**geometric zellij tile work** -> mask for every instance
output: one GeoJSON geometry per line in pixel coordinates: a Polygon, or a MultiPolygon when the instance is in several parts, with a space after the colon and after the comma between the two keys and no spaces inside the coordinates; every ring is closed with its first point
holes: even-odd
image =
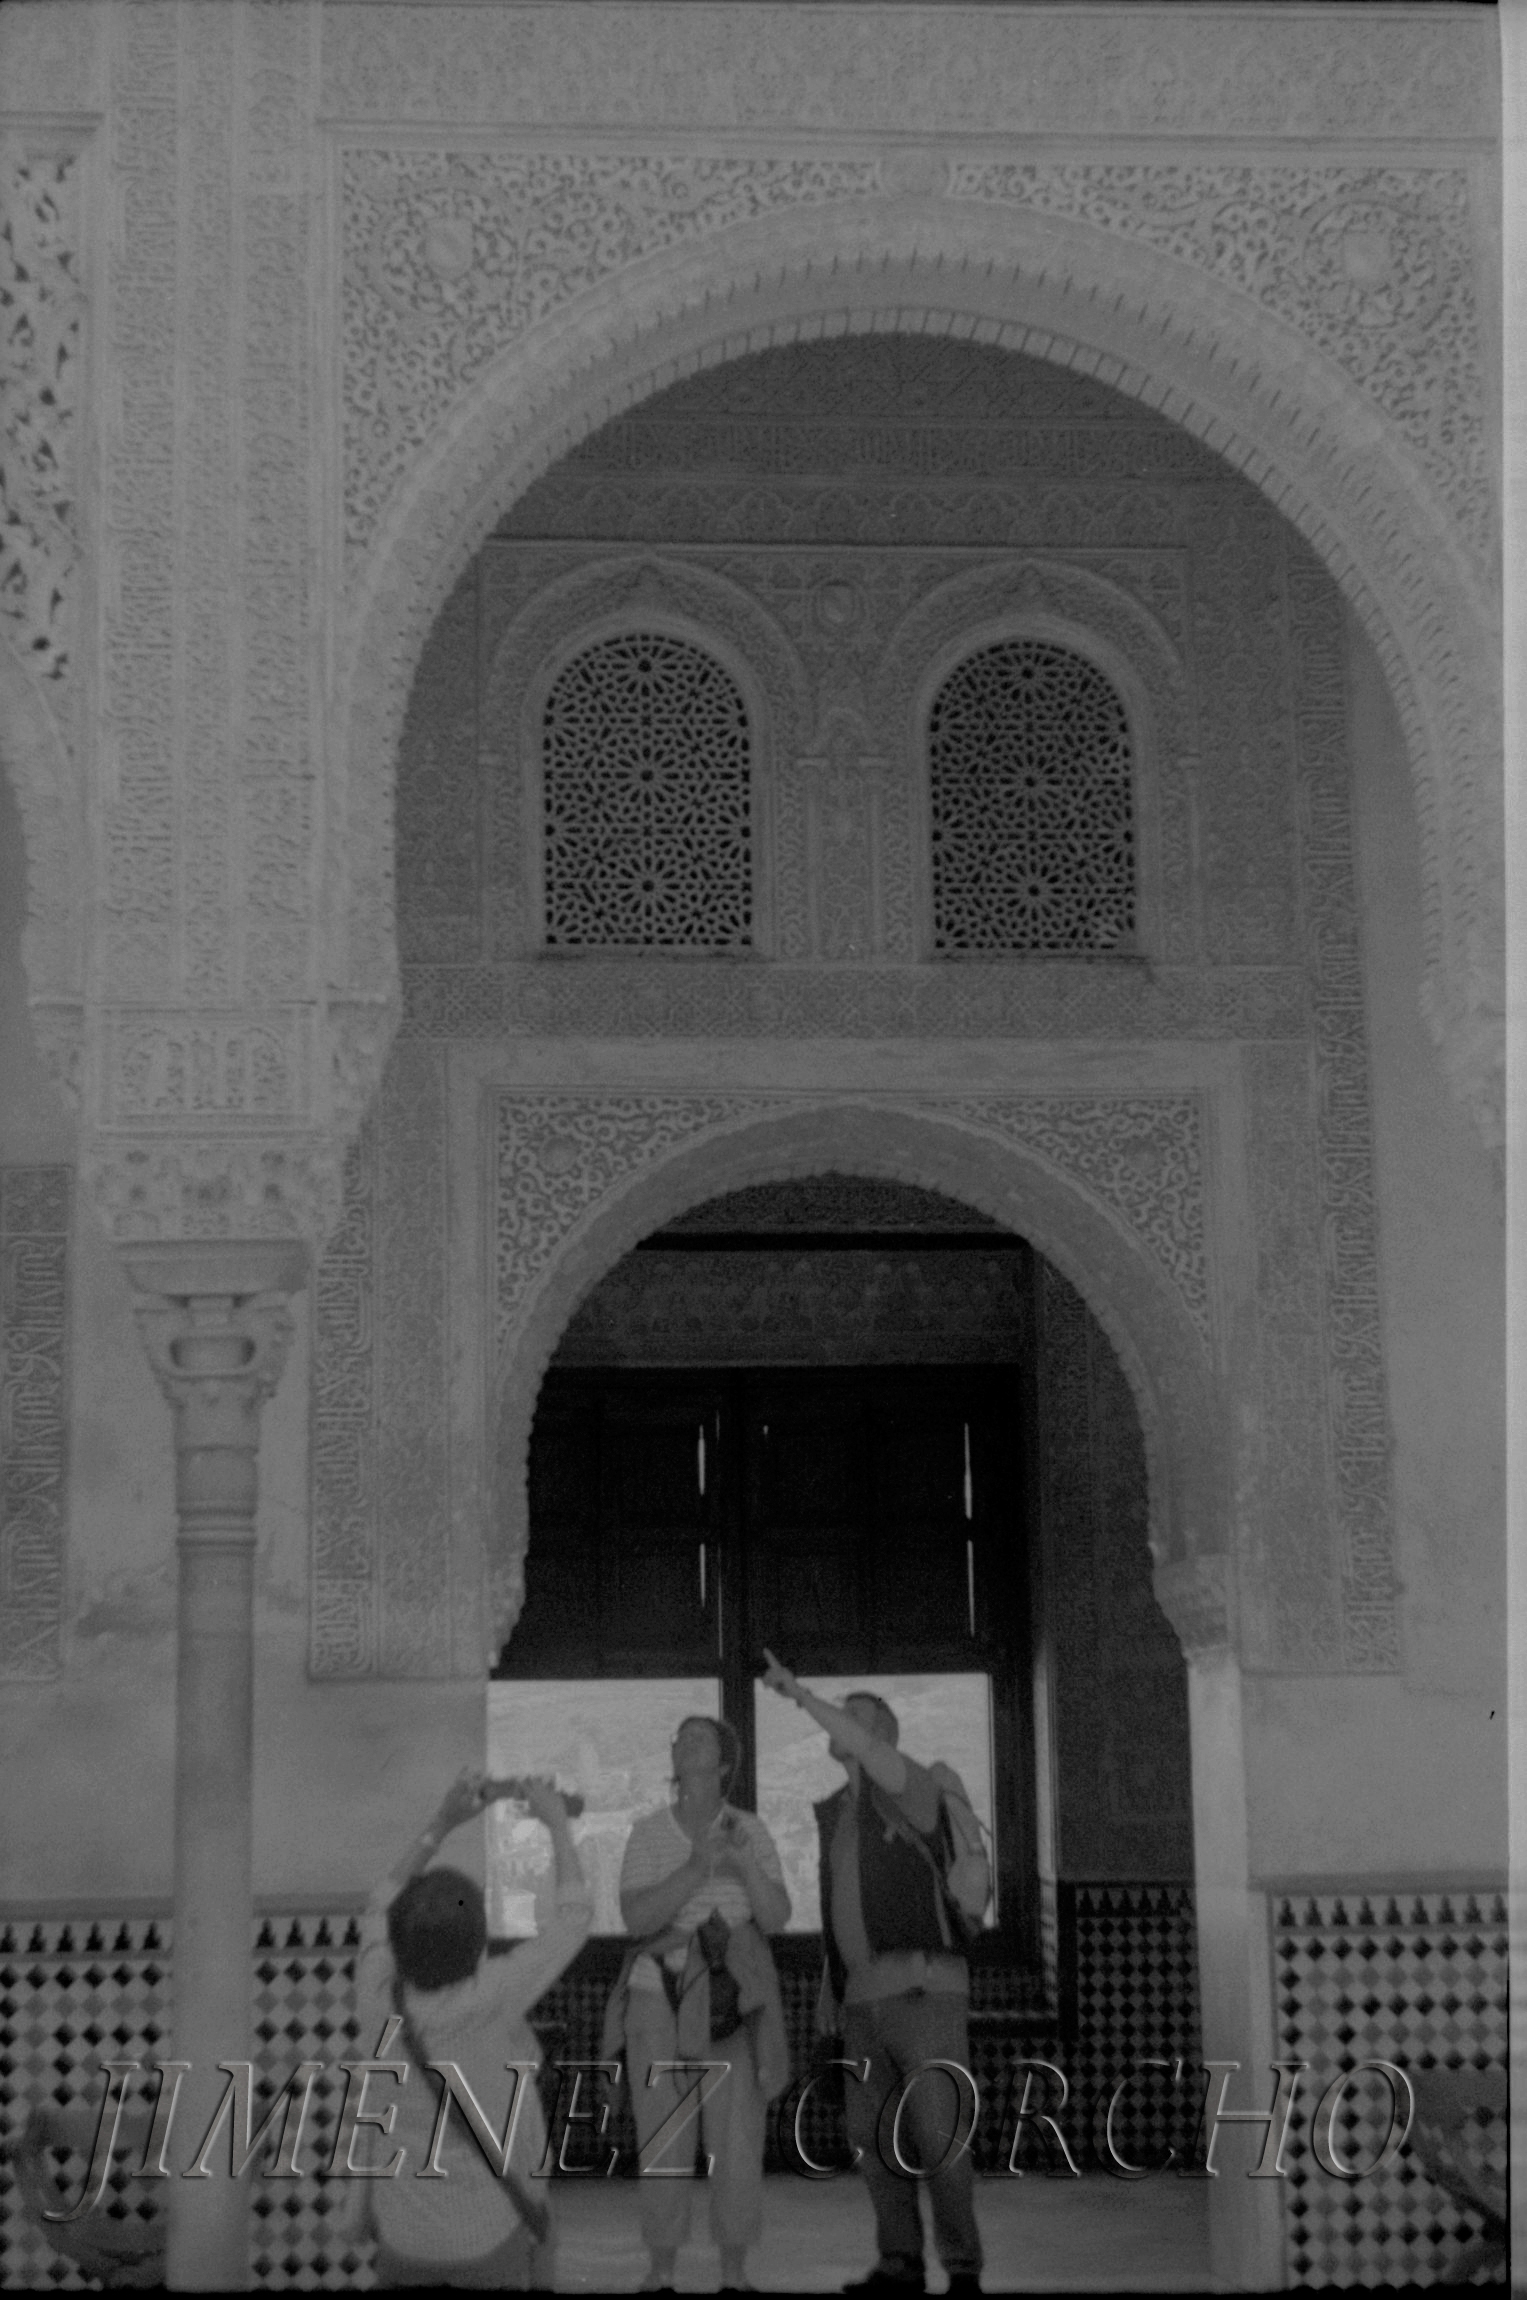
{"type": "MultiPolygon", "coordinates": [[[[1309,2061],[1291,2126],[1284,2188],[1289,2281],[1307,2286],[1442,2283],[1481,2227],[1428,2179],[1410,2148],[1372,2178],[1343,2183],[1318,2169],[1311,2146],[1310,2117],[1328,2083],[1362,2061],[1384,2059],[1411,2070],[1505,2067],[1507,2039],[1507,1936],[1505,1900],[1497,1892],[1280,1898],[1274,1908],[1274,1946],[1280,2057],[1309,2061]]],[[[1388,2128],[1391,2104],[1384,2079],[1372,2074],[1356,2081],[1334,2136],[1339,2161],[1355,2166],[1375,2162],[1388,2128]]],[[[1482,2138],[1486,2160],[1505,2172],[1505,2129],[1503,2120],[1482,2138]]]]}
{"type": "MultiPolygon", "coordinates": [[[[6,2140],[18,2134],[36,2100],[101,2102],[103,2059],[137,2059],[144,2069],[128,2098],[149,2097],[154,2061],[169,2054],[170,1925],[167,1918],[140,1918],[14,1923],[0,1932],[0,2099],[6,2140]]],[[[254,2048],[258,2074],[283,2083],[301,2059],[333,2064],[357,2056],[357,2028],[353,2011],[355,1920],[309,1916],[261,1920],[254,1949],[254,2048]]],[[[331,2244],[328,2231],[337,2193],[315,2179],[263,2182],[251,2172],[256,2284],[267,2288],[348,2289],[371,2284],[368,2249],[331,2244]]],[[[6,2288],[85,2289],[85,2278],[23,2223],[8,2167],[0,2187],[0,2284],[6,2288]]],[[[315,2084],[302,2161],[320,2163],[332,2142],[345,2079],[327,2075],[315,2084]]],[[[116,2175],[113,2217],[131,2216],[145,2186],[116,2175]]],[[[76,2194],[85,2166],[76,2158],[70,2166],[76,2194]]]]}
{"type": "MultiPolygon", "coordinates": [[[[1344,2184],[1320,2172],[1310,2150],[1309,2113],[1332,2077],[1360,2061],[1383,2058],[1411,2068],[1505,2064],[1506,1930],[1500,1897],[1434,1894],[1400,1899],[1320,1896],[1275,1905],[1274,1946],[1280,2055],[1311,2062],[1290,2127],[1284,2195],[1290,2282],[1311,2286],[1441,2281],[1478,2230],[1426,2177],[1409,2149],[1378,2177],[1344,2184]]],[[[1181,1886],[1067,1887],[1057,1992],[1048,2003],[1035,1975],[978,1974],[971,2045],[984,2104],[976,2155],[984,2170],[1000,2171],[1010,2150],[1023,2059],[1046,2059],[1065,2072],[1072,2094],[1062,2121],[1081,2163],[1094,2163],[1109,2072],[1148,2054],[1195,2063],[1199,2055],[1191,1891],[1181,1886]]],[[[168,2049],[170,1927],[164,1917],[18,1923],[0,1930],[0,2129],[11,2138],[34,2100],[99,2102],[102,2059],[138,2059],[147,2071],[168,2049]]],[[[282,2083],[303,2058],[332,2066],[374,2046],[358,2037],[353,2008],[354,1919],[286,1914],[261,1920],[254,1952],[256,2072],[282,2083]]],[[[373,2283],[369,2247],[338,2234],[335,2191],[311,2176],[296,2182],[253,2179],[255,2280],[262,2289],[365,2289],[373,2283]]],[[[612,1944],[593,1943],[537,2011],[552,2057],[593,2054],[612,1944]]],[[[8,2170],[0,2178],[0,2287],[83,2289],[84,2278],[22,2224],[8,2170]]],[[[1188,2154],[1198,2106],[1190,2082],[1178,2093],[1135,2088],[1120,2139],[1138,2161],[1169,2140],[1188,2154]]],[[[1346,2162],[1371,2162],[1389,2113],[1380,2080],[1361,2079],[1334,2137],[1346,2162]]],[[[304,2163],[325,2162],[343,2092],[337,2074],[316,2084],[304,2163]]],[[[785,1973],[791,2043],[802,2074],[809,2059],[809,2010],[815,1987],[785,1973]]],[[[833,2138],[810,2117],[804,2137],[820,2161],[834,2154],[833,2138]]],[[[118,2179],[116,2214],[136,2210],[133,2183],[118,2179]]]]}
{"type": "MultiPolygon", "coordinates": [[[[1071,2091],[1060,2120],[1080,2163],[1093,2163],[1109,2072],[1148,2054],[1196,2060],[1198,2020],[1192,1893],[1182,1885],[1065,1886],[1060,1965],[1048,1991],[1040,1976],[1001,1969],[977,1972],[973,1993],[972,2056],[983,2102],[976,2156],[984,2171],[1001,2171],[1011,2150],[1026,2058],[1042,2059],[1063,2071],[1071,2091]]],[[[168,2051],[171,1935],[166,1917],[14,1923],[0,1931],[0,2109],[6,2138],[18,2132],[34,2100],[100,2102],[103,2059],[137,2059],[147,2074],[168,2051]]],[[[304,2058],[331,2066],[374,2045],[358,2039],[353,2010],[354,1919],[285,1914],[261,1921],[254,1955],[256,2072],[281,2084],[304,2058]]],[[[363,2289],[373,2284],[369,2246],[336,2233],[336,2190],[315,2178],[267,2183],[251,2170],[255,2282],[265,2289],[363,2289]]],[[[621,1951],[616,1943],[594,1942],[539,2005],[537,2019],[550,2059],[596,2057],[605,1998],[621,1951]]],[[[85,2279],[24,2224],[8,2169],[0,2177],[0,2286],[81,2289],[85,2279]]],[[[1119,2133],[1125,2147],[1141,2157],[1169,2142],[1191,2146],[1192,2092],[1158,2093],[1137,2085],[1119,2133]]],[[[797,2076],[808,2074],[818,1969],[811,1943],[791,1942],[779,1961],[797,2076]]],[[[301,2160],[312,2167],[328,2160],[344,2079],[326,2077],[316,2086],[301,2160]]],[[[817,2161],[841,2160],[842,2140],[828,2087],[816,2087],[801,2134],[817,2161]]],[[[113,2215],[124,2220],[138,2208],[144,2188],[118,2175],[113,2215]]],[[[77,2193],[85,2165],[75,2159],[64,2169],[67,2198],[77,2193]]],[[[630,2144],[622,2099],[609,2137],[630,2144]]],[[[785,2119],[770,2140],[770,2162],[779,2167],[785,2119]]],[[[1058,2105],[1043,2081],[1030,2105],[1058,2105]]]]}

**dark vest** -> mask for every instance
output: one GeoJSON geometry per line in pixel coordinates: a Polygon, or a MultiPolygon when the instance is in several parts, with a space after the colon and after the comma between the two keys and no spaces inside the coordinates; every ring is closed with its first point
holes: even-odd
{"type": "MultiPolygon", "coordinates": [[[[930,1859],[907,1836],[911,1825],[866,1777],[861,1778],[857,1819],[859,1883],[865,1931],[872,1953],[921,1952],[930,1955],[963,1953],[951,1940],[944,1916],[936,1871],[930,1859]]],[[[847,1970],[833,1925],[831,1845],[850,1793],[848,1784],[814,1806],[819,1835],[820,1885],[824,1942],[834,1997],[842,2002],[847,1970]]]]}

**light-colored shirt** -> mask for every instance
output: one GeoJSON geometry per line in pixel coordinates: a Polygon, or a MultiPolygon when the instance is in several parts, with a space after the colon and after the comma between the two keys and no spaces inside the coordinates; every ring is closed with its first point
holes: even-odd
{"type": "MultiPolygon", "coordinates": [[[[664,1881],[687,1863],[695,1846],[676,1818],[672,1806],[666,1805],[636,1820],[625,1847],[619,1886],[621,1898],[664,1881]]],[[[750,1920],[753,1914],[747,1888],[730,1865],[706,1881],[691,1894],[672,1921],[672,1928],[691,1936],[714,1910],[731,1927],[750,1920]]],[[[764,1876],[785,1891],[781,1862],[769,1829],[756,1815],[723,1805],[712,1831],[728,1813],[740,1823],[744,1839],[764,1876]]],[[[661,1989],[662,1983],[655,1959],[644,1955],[635,1960],[628,1982],[635,1989],[661,1989]]],[[[684,1965],[687,1948],[679,1945],[663,1959],[677,1970],[684,1965]]]]}
{"type": "MultiPolygon", "coordinates": [[[[593,1900],[582,1880],[558,1889],[551,1919],[538,1935],[500,1956],[483,1958],[471,1978],[435,1991],[403,1990],[404,2011],[429,2059],[457,2062],[497,2136],[503,2135],[515,2082],[521,2087],[510,2166],[523,2182],[542,2161],[547,2136],[534,2078],[509,2074],[506,2062],[541,2063],[541,2047],[528,2021],[529,2011],[574,1958],[593,1925],[593,1900]]],[[[362,2125],[352,2153],[354,2162],[387,2164],[400,2146],[408,2152],[398,2177],[369,2184],[377,2232],[392,2250],[415,2261],[461,2262],[489,2254],[515,2232],[520,2218],[453,2101],[441,2154],[446,2180],[415,2179],[426,2162],[440,2098],[441,2079],[413,2066],[403,2084],[383,2075],[367,2079],[366,2110],[396,2102],[398,2111],[390,2134],[362,2125]]],[[[356,1979],[361,2054],[374,2054],[385,2023],[392,2014],[394,1966],[385,1928],[393,1888],[385,1886],[372,1896],[364,1916],[356,1979]]],[[[390,2057],[408,2057],[401,2034],[390,2057]]],[[[547,2183],[535,2181],[529,2191],[544,2200],[547,2183]]]]}

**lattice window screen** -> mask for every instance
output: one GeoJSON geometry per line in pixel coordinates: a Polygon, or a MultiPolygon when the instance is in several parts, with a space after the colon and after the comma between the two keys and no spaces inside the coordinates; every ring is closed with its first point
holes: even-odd
{"type": "Polygon", "coordinates": [[[936,951],[1062,952],[1111,950],[1135,929],[1135,883],[1130,740],[1123,705],[1109,681],[1087,659],[1059,646],[1027,640],[992,645],[967,657],[946,680],[934,701],[929,732],[934,946],[936,951]]]}
{"type": "Polygon", "coordinates": [[[550,689],[543,722],[544,930],[548,946],[715,950],[751,948],[754,935],[750,734],[743,697],[723,666],[698,647],[670,635],[631,633],[598,642],[567,663],[550,689]]]}

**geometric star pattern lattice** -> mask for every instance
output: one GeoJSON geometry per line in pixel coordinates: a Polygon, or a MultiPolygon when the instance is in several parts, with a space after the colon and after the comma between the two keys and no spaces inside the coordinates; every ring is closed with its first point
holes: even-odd
{"type": "Polygon", "coordinates": [[[1110,683],[1089,661],[1066,649],[1034,641],[1012,641],[982,649],[958,664],[934,698],[929,734],[935,951],[1097,952],[1113,949],[1133,932],[1135,899],[1131,753],[1125,709],[1110,683]]]}
{"type": "Polygon", "coordinates": [[[551,688],[543,719],[544,926],[548,946],[745,950],[753,942],[752,821],[749,733],[744,699],[723,666],[698,648],[671,636],[632,632],[598,643],[566,665],[551,688]]]}

